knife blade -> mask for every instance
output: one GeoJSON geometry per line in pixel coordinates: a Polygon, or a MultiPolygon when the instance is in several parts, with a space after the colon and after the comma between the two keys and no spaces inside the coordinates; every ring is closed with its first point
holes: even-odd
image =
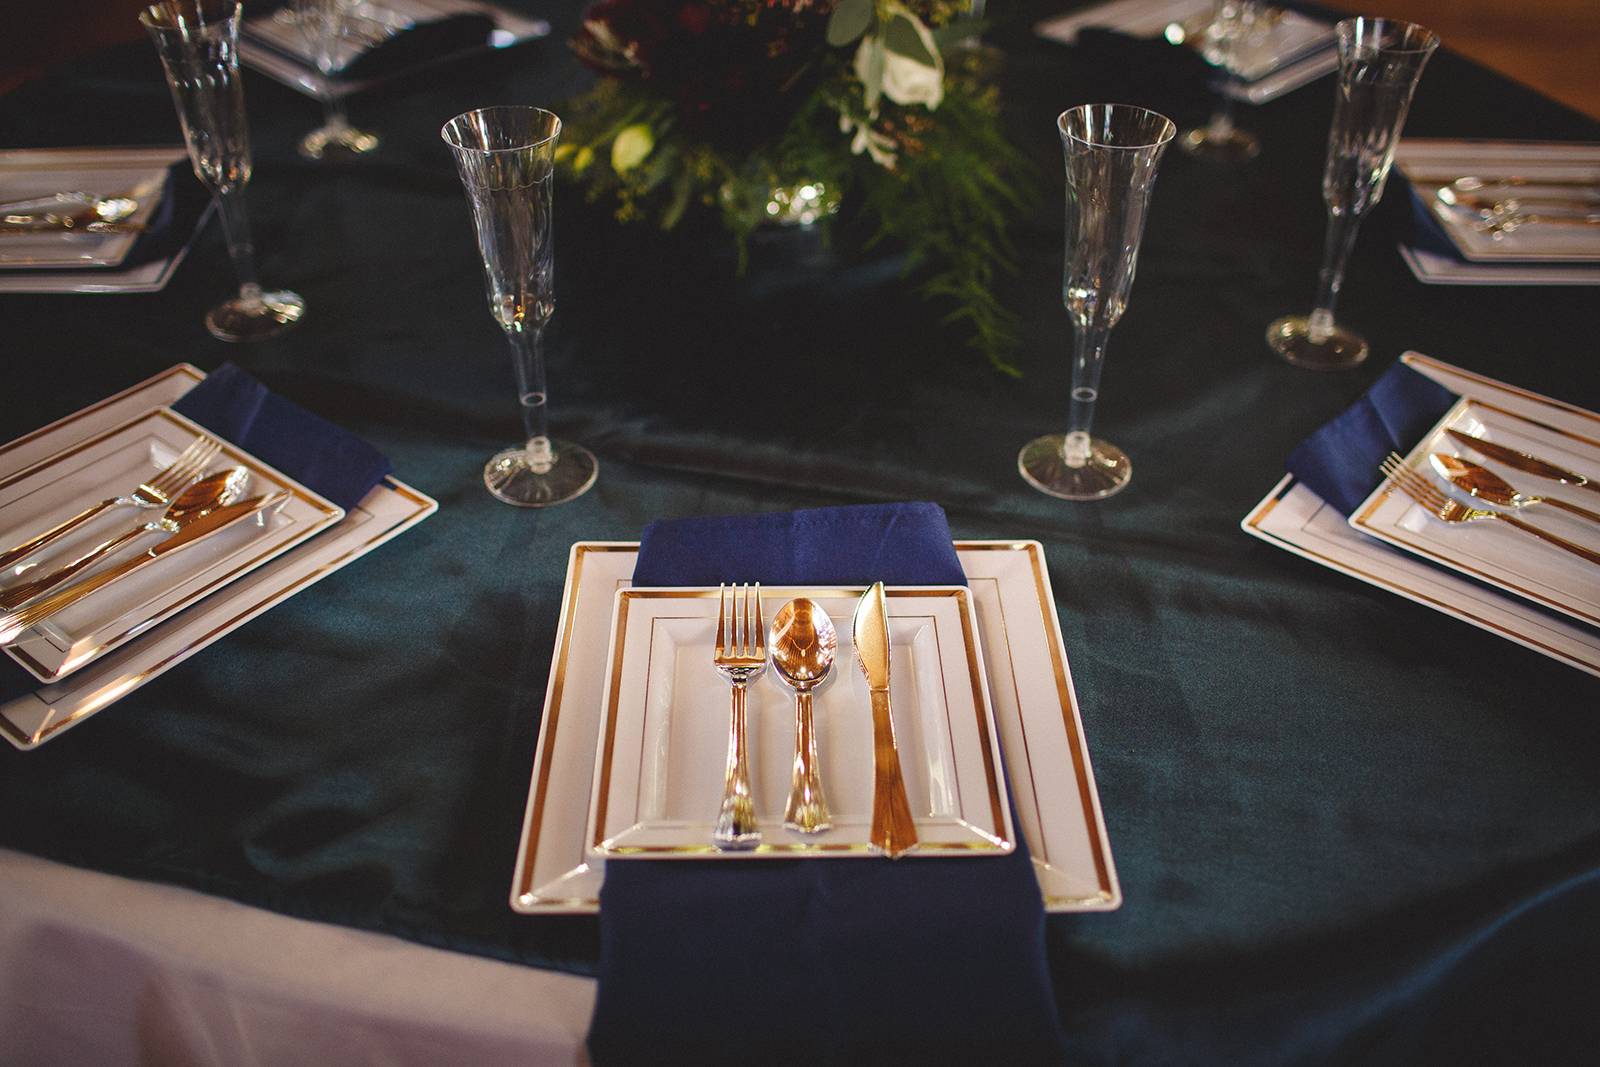
{"type": "Polygon", "coordinates": [[[1447,433],[1461,443],[1485,456],[1503,463],[1515,469],[1569,485],[1600,493],[1600,486],[1586,477],[1518,450],[1494,443],[1453,428],[1446,428],[1447,433]]]}
{"type": "Polygon", "coordinates": [[[874,794],[869,842],[874,849],[893,859],[917,847],[918,839],[907,796],[895,741],[889,694],[890,648],[884,587],[878,581],[863,593],[853,619],[852,634],[857,663],[866,679],[871,700],[874,738],[874,794]]]}
{"type": "Polygon", "coordinates": [[[287,491],[277,491],[225,506],[191,520],[177,533],[122,563],[52,593],[0,617],[0,644],[9,643],[24,631],[87,596],[156,560],[198,542],[258,513],[286,502],[290,495],[287,491]]]}

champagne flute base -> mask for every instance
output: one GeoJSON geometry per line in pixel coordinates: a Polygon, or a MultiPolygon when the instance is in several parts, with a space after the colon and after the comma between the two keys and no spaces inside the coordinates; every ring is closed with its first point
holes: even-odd
{"type": "Polygon", "coordinates": [[[1369,343],[1358,334],[1337,325],[1324,337],[1313,339],[1308,316],[1286,316],[1273,322],[1267,329],[1266,342],[1273,351],[1289,363],[1308,369],[1335,370],[1352,368],[1363,362],[1369,354],[1369,343]]]}
{"type": "Polygon", "coordinates": [[[357,129],[346,124],[328,124],[309,132],[298,144],[298,153],[305,158],[315,160],[361,156],[376,150],[380,144],[379,135],[357,129]]]}
{"type": "Polygon", "coordinates": [[[493,456],[485,466],[483,474],[485,484],[491,494],[503,502],[521,507],[543,507],[561,504],[581,496],[596,482],[599,464],[593,454],[581,446],[551,439],[549,461],[535,462],[525,448],[510,449],[493,456]]]}
{"type": "Polygon", "coordinates": [[[1080,464],[1068,463],[1065,434],[1050,434],[1031,440],[1018,454],[1018,469],[1024,480],[1041,492],[1066,500],[1098,500],[1114,495],[1126,486],[1131,478],[1131,461],[1118,447],[1098,438],[1090,438],[1088,457],[1080,464]]]}
{"type": "Polygon", "coordinates": [[[305,301],[298,294],[285,290],[261,293],[259,300],[236,297],[214,307],[206,316],[205,324],[211,334],[221,340],[231,342],[248,342],[269,338],[290,329],[300,321],[306,309],[305,301]]]}
{"type": "Polygon", "coordinates": [[[1237,162],[1254,158],[1260,153],[1260,140],[1254,135],[1235,126],[1220,130],[1210,126],[1193,128],[1182,134],[1178,141],[1179,148],[1192,157],[1220,162],[1237,162]]]}

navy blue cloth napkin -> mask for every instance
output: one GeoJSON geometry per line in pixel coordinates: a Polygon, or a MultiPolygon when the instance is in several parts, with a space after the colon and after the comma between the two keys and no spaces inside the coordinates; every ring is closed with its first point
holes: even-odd
{"type": "Polygon", "coordinates": [[[1405,455],[1458,399],[1457,395],[1401,362],[1396,362],[1351,406],[1308,437],[1289,455],[1286,469],[1344,515],[1350,515],[1380,482],[1379,464],[1391,450],[1405,455]]]}
{"type": "MultiPolygon", "coordinates": [[[[601,894],[599,992],[588,1045],[595,1062],[1059,1063],[1063,1046],[1046,958],[1042,902],[1024,841],[1011,856],[966,859],[694,861],[617,860],[608,864],[601,894]]],[[[943,511],[931,503],[911,503],[653,523],[644,530],[634,585],[698,585],[759,580],[769,584],[966,584],[943,511]]]]}
{"type": "MultiPolygon", "coordinates": [[[[173,409],[242,448],[348,511],[393,469],[386,457],[360,438],[269,391],[263,384],[230,363],[215,371],[172,405],[173,409]]],[[[38,689],[41,684],[9,660],[0,661],[0,700],[9,700],[38,689]]]]}
{"type": "Polygon", "coordinates": [[[267,389],[264,385],[231,363],[220,367],[171,406],[175,410],[214,432],[349,511],[393,469],[387,457],[365,441],[267,389]]]}

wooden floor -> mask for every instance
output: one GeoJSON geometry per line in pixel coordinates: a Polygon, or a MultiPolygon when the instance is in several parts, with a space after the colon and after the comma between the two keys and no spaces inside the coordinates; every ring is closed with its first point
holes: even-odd
{"type": "Polygon", "coordinates": [[[1354,13],[1400,18],[1420,23],[1439,34],[1446,48],[1467,56],[1600,120],[1600,0],[1403,0],[1321,0],[1329,6],[1354,13]]]}

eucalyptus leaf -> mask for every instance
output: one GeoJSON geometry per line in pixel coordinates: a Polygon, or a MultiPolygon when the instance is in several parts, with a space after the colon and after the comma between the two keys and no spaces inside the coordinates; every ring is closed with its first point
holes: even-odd
{"type": "Polygon", "coordinates": [[[847,45],[861,36],[870,25],[874,12],[873,0],[842,0],[831,16],[827,27],[826,38],[828,44],[837,47],[847,45]]]}
{"type": "Polygon", "coordinates": [[[960,19],[935,28],[931,28],[931,34],[937,46],[943,51],[956,42],[980,38],[992,26],[988,19],[960,19]]]}
{"type": "Polygon", "coordinates": [[[937,66],[937,60],[929,51],[911,18],[904,14],[897,14],[891,18],[883,35],[884,46],[887,50],[926,66],[933,67],[937,66]]]}

